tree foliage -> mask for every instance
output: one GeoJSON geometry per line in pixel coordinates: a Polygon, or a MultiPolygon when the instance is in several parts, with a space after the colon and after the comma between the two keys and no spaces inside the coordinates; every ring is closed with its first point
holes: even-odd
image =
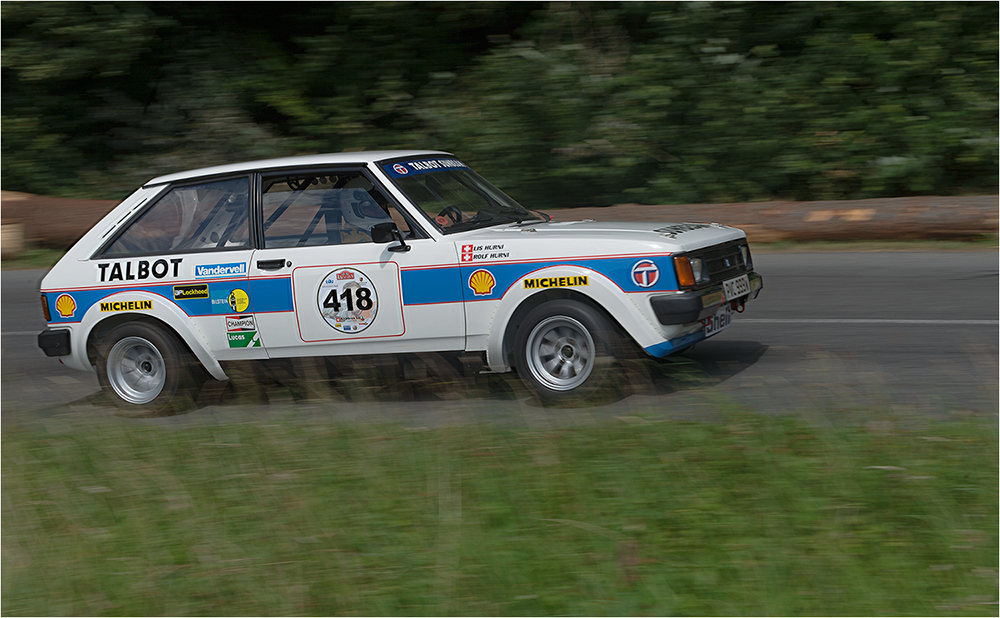
{"type": "Polygon", "coordinates": [[[155,174],[239,160],[363,148],[423,147],[453,151],[527,204],[533,207],[774,199],[826,199],[997,191],[998,166],[998,6],[994,3],[171,3],[7,3],[2,4],[3,187],[48,194],[117,197],[155,174]]]}

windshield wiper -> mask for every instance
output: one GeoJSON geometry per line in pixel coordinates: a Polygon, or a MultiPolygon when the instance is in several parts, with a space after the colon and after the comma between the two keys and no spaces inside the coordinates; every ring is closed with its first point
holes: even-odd
{"type": "Polygon", "coordinates": [[[549,222],[552,220],[552,217],[546,213],[540,211],[534,210],[529,210],[529,212],[540,216],[540,219],[536,220],[526,221],[520,218],[517,219],[517,226],[520,227],[527,225],[549,222]]]}

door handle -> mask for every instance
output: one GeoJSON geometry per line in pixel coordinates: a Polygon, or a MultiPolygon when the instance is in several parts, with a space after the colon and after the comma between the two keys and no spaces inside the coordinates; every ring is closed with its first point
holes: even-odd
{"type": "MultiPolygon", "coordinates": [[[[258,260],[257,265],[258,269],[265,270],[276,270],[284,267],[286,263],[284,258],[277,258],[279,259],[263,260],[258,260]]],[[[290,261],[287,266],[291,266],[290,261]]]]}

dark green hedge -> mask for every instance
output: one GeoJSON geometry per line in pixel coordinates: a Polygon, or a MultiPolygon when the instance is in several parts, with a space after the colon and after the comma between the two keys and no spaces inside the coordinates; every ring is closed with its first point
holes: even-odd
{"type": "Polygon", "coordinates": [[[992,3],[448,3],[3,3],[3,183],[5,190],[115,198],[156,174],[237,160],[362,148],[422,147],[450,149],[528,205],[543,208],[617,203],[725,202],[770,199],[844,199],[921,194],[996,193],[998,175],[998,4],[992,3]]]}

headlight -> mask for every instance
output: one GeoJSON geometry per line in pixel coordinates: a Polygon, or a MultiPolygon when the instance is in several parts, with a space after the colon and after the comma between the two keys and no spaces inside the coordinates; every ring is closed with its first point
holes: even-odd
{"type": "Polygon", "coordinates": [[[698,283],[704,282],[709,280],[709,276],[707,271],[704,266],[704,261],[700,258],[690,258],[690,262],[694,280],[698,283]]]}
{"type": "Polygon", "coordinates": [[[740,250],[741,256],[744,264],[748,270],[752,270],[752,264],[750,256],[749,249],[747,245],[741,245],[740,250]]]}

